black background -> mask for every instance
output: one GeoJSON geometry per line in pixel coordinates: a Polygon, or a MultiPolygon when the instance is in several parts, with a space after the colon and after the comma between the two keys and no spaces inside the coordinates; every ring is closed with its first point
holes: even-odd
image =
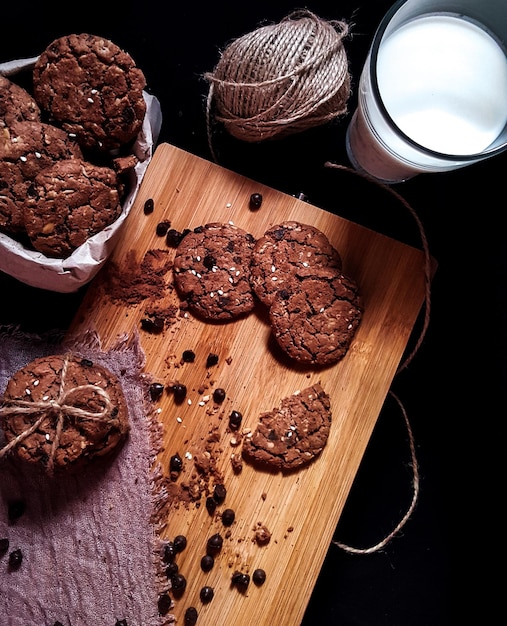
{"type": "MultiPolygon", "coordinates": [[[[394,380],[393,389],[404,404],[414,433],[421,478],[418,506],[402,530],[383,550],[369,555],[352,555],[331,544],[302,626],[443,626],[460,622],[463,615],[479,624],[501,623],[505,617],[494,618],[505,588],[503,521],[505,438],[506,259],[507,250],[505,230],[507,159],[506,153],[489,160],[451,173],[422,175],[394,187],[418,214],[439,267],[432,284],[431,321],[425,340],[412,364],[394,380]]],[[[323,166],[328,161],[349,165],[345,151],[345,129],[356,102],[359,77],[374,31],[391,2],[385,0],[317,1],[298,4],[280,0],[241,3],[222,0],[206,2],[121,2],[52,3],[20,1],[1,5],[0,61],[36,56],[55,38],[71,33],[86,32],[105,36],[129,52],[146,75],[148,90],[161,102],[163,121],[159,142],[168,142],[211,161],[206,132],[205,104],[208,86],[202,75],[214,68],[228,42],[264,24],[279,21],[293,10],[306,7],[324,19],[346,19],[352,30],[346,43],[353,88],[348,114],[333,123],[286,138],[260,144],[246,144],[217,130],[215,148],[219,164],[292,195],[304,193],[311,203],[420,248],[419,232],[410,213],[374,184],[323,166]]],[[[334,536],[349,546],[368,548],[389,534],[408,508],[412,495],[412,474],[406,426],[394,400],[386,401],[334,536]]],[[[74,294],[59,294],[29,287],[0,272],[0,323],[35,332],[66,328],[76,312],[86,287],[74,294]]]]}

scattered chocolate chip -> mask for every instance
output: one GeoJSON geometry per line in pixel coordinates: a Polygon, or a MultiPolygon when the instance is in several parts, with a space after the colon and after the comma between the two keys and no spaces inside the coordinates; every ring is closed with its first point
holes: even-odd
{"type": "Polygon", "coordinates": [[[13,500],[8,503],[8,519],[11,524],[16,521],[22,516],[25,511],[25,501],[19,500],[13,500]]]}
{"type": "Polygon", "coordinates": [[[178,473],[182,471],[183,467],[183,461],[181,457],[177,452],[175,455],[171,456],[170,460],[169,465],[170,472],[176,472],[178,473]]]}
{"type": "Polygon", "coordinates": [[[257,586],[263,585],[266,579],[266,573],[263,569],[259,568],[253,571],[252,578],[254,584],[259,585],[257,586]]]}
{"type": "Polygon", "coordinates": [[[217,504],[220,504],[224,502],[227,494],[227,490],[223,484],[219,483],[214,486],[213,497],[213,498],[217,504]]]}
{"type": "Polygon", "coordinates": [[[23,555],[20,549],[16,549],[9,554],[9,567],[12,569],[17,569],[19,568],[21,564],[23,559],[23,555]]]}
{"type": "Polygon", "coordinates": [[[168,541],[164,546],[163,555],[163,559],[165,563],[170,563],[175,560],[174,559],[176,554],[175,546],[174,548],[174,544],[172,541],[168,541]]]}
{"type": "Polygon", "coordinates": [[[256,209],[260,208],[262,204],[263,198],[262,194],[258,193],[253,193],[252,195],[251,193],[249,205],[251,209],[256,209]]]}
{"type": "Polygon", "coordinates": [[[185,536],[183,535],[176,535],[173,541],[175,551],[178,553],[182,552],[186,547],[187,545],[187,540],[185,536]]]}
{"type": "Polygon", "coordinates": [[[183,238],[183,234],[175,229],[173,228],[169,228],[166,234],[166,244],[171,247],[177,248],[183,238]]]}
{"type": "Polygon", "coordinates": [[[180,597],[186,589],[187,583],[185,576],[178,572],[175,576],[171,577],[171,587],[174,595],[180,597]]]}
{"type": "Polygon", "coordinates": [[[167,232],[171,225],[170,221],[166,220],[164,220],[157,224],[156,230],[156,234],[159,236],[166,236],[167,232]]]}
{"type": "Polygon", "coordinates": [[[242,415],[239,411],[235,410],[233,410],[230,415],[229,418],[229,427],[233,430],[238,430],[242,422],[242,415]]]}
{"type": "Polygon", "coordinates": [[[200,598],[203,603],[208,603],[213,599],[214,595],[214,591],[212,587],[206,585],[201,588],[200,593],[200,598]]]}
{"type": "Polygon", "coordinates": [[[219,360],[219,356],[218,355],[214,353],[210,353],[207,358],[206,364],[206,368],[208,368],[217,365],[219,360]]]}
{"type": "MultiPolygon", "coordinates": [[[[117,620],[115,626],[128,626],[127,621],[126,619],[119,619],[121,620],[117,620]]],[[[56,624],[54,625],[56,626],[56,624]]]]}
{"type": "Polygon", "coordinates": [[[157,605],[158,607],[158,611],[160,615],[165,616],[168,612],[171,606],[172,601],[168,593],[164,593],[159,596],[157,605]]]}
{"type": "Polygon", "coordinates": [[[190,350],[184,350],[182,354],[182,360],[187,363],[193,363],[195,360],[195,355],[194,351],[190,350]]]}
{"type": "Polygon", "coordinates": [[[154,316],[147,316],[149,317],[142,318],[140,322],[141,328],[143,330],[150,333],[157,334],[161,333],[164,329],[165,323],[164,319],[162,317],[154,316]]]}
{"type": "Polygon", "coordinates": [[[185,398],[187,394],[187,389],[185,385],[181,383],[177,383],[173,385],[170,388],[174,396],[175,401],[180,402],[182,402],[185,398]]]}
{"type": "Polygon", "coordinates": [[[9,546],[9,539],[7,538],[0,538],[0,557],[1,557],[7,553],[9,546]]]}
{"type": "Polygon", "coordinates": [[[184,625],[187,626],[194,626],[197,622],[198,617],[198,613],[195,607],[188,607],[185,612],[184,617],[184,625]]]}
{"type": "Polygon", "coordinates": [[[205,504],[207,509],[210,515],[213,515],[215,511],[217,506],[217,502],[216,501],[212,496],[207,496],[205,504]]]}
{"type": "Polygon", "coordinates": [[[149,390],[150,397],[152,401],[158,400],[161,396],[164,390],[164,385],[160,383],[155,382],[150,385],[149,390]]]}
{"type": "MultiPolygon", "coordinates": [[[[53,626],[63,626],[63,624],[59,621],[58,620],[54,622],[53,626]]],[[[117,623],[118,625],[118,622],[117,623]]]]}
{"type": "Polygon", "coordinates": [[[232,575],[231,579],[232,585],[240,589],[240,590],[244,590],[248,587],[250,580],[250,575],[237,571],[235,571],[232,575]]]}
{"type": "Polygon", "coordinates": [[[154,209],[154,201],[151,197],[145,201],[143,209],[145,214],[147,215],[152,213],[154,209]]]}
{"type": "Polygon", "coordinates": [[[215,403],[220,404],[225,400],[226,394],[225,390],[222,388],[218,388],[214,390],[213,395],[213,399],[215,403]]]}
{"type": "Polygon", "coordinates": [[[212,555],[210,554],[205,554],[201,559],[200,565],[202,570],[202,571],[207,572],[211,570],[213,568],[214,564],[214,559],[212,555]]]}
{"type": "Polygon", "coordinates": [[[235,519],[235,513],[232,509],[228,508],[229,509],[225,509],[222,513],[222,521],[223,525],[228,527],[232,525],[235,519]]]}
{"type": "Polygon", "coordinates": [[[218,533],[216,533],[209,538],[207,542],[207,554],[214,556],[218,554],[222,548],[223,544],[223,540],[222,536],[218,533]]]}
{"type": "Polygon", "coordinates": [[[179,567],[176,562],[171,562],[167,567],[165,571],[166,576],[169,580],[170,579],[179,573],[179,567]]]}

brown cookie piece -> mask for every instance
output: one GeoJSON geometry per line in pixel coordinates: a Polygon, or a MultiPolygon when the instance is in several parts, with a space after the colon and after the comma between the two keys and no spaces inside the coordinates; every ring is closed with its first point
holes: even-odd
{"type": "Polygon", "coordinates": [[[76,137],[82,148],[98,152],[114,150],[126,145],[136,138],[141,128],[146,111],[143,90],[146,84],[145,77],[130,55],[110,40],[91,34],[83,33],[64,36],[53,41],[43,52],[35,64],[33,72],[34,96],[40,107],[49,114],[54,122],[76,137]]]}
{"type": "Polygon", "coordinates": [[[48,473],[79,468],[99,457],[106,457],[116,450],[125,439],[129,430],[128,410],[119,380],[107,369],[88,360],[66,355],[52,355],[36,359],[15,373],[9,380],[1,402],[1,422],[7,444],[17,439],[17,443],[10,448],[10,453],[27,462],[35,464],[48,473]]]}
{"type": "Polygon", "coordinates": [[[181,297],[187,302],[189,309],[197,315],[208,320],[229,320],[251,312],[255,304],[255,297],[250,285],[250,262],[252,250],[255,240],[253,236],[242,229],[230,223],[208,223],[185,235],[177,248],[174,263],[174,273],[175,285],[181,297]]]}
{"type": "Polygon", "coordinates": [[[96,165],[81,159],[60,160],[37,175],[31,189],[24,211],[24,221],[27,234],[34,248],[49,257],[65,258],[92,236],[96,234],[115,221],[121,213],[120,192],[116,173],[112,168],[96,165]]]}
{"type": "Polygon", "coordinates": [[[16,236],[25,232],[23,215],[30,189],[37,174],[45,168],[51,165],[56,161],[75,157],[79,158],[83,155],[78,144],[68,136],[66,132],[52,125],[36,121],[13,122],[9,127],[0,128],[0,231],[16,236]]]}
{"type": "Polygon", "coordinates": [[[0,129],[4,126],[8,126],[15,122],[24,121],[41,121],[41,112],[37,103],[31,94],[27,90],[13,82],[5,76],[0,75],[0,129]]]}
{"type": "Polygon", "coordinates": [[[363,306],[357,283],[334,268],[324,267],[299,270],[287,287],[277,292],[269,310],[269,314],[272,331],[278,344],[288,356],[299,363],[322,366],[334,364],[343,358],[347,352],[362,318],[363,306]]]}
{"type": "Polygon", "coordinates": [[[257,296],[265,305],[270,306],[277,291],[285,286],[299,269],[326,266],[335,267],[341,269],[342,264],[340,255],[330,242],[325,234],[314,226],[294,221],[285,221],[270,228],[257,241],[252,252],[251,277],[251,284],[257,296]]]}
{"type": "Polygon", "coordinates": [[[243,444],[243,454],[246,460],[280,470],[293,470],[308,464],[318,456],[326,445],[329,436],[332,416],[329,397],[320,384],[317,383],[281,400],[280,406],[261,414],[257,425],[251,437],[245,437],[243,444]]]}

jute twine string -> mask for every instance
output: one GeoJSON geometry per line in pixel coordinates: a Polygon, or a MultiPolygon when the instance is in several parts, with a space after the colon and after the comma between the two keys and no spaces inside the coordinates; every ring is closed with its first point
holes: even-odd
{"type": "MultiPolygon", "coordinates": [[[[413,349],[405,358],[398,368],[395,375],[406,369],[413,360],[422,345],[429,326],[431,305],[431,257],[428,243],[423,224],[414,209],[402,196],[389,186],[374,179],[367,175],[342,165],[326,161],[325,167],[339,169],[360,176],[387,191],[407,209],[415,221],[420,235],[424,257],[424,278],[425,284],[424,315],[422,327],[413,349]]],[[[355,548],[334,539],[332,543],[346,552],[354,554],[371,554],[384,548],[399,532],[410,518],[417,504],[420,488],[420,478],[414,438],[408,415],[402,402],[393,391],[389,389],[389,394],[397,403],[403,416],[408,433],[412,472],[412,496],[411,501],[406,511],[390,533],[380,541],[372,546],[365,548],[355,548]]]]}
{"type": "Polygon", "coordinates": [[[207,122],[209,147],[213,155],[211,124],[213,104],[216,111],[215,119],[223,124],[230,134],[243,141],[256,142],[294,133],[325,123],[345,113],[350,93],[350,79],[347,56],[342,42],[350,31],[345,21],[327,21],[306,10],[292,12],[279,23],[262,27],[235,40],[224,50],[214,72],[204,74],[210,85],[207,100],[207,122]]]}
{"type": "Polygon", "coordinates": [[[0,418],[6,415],[40,415],[34,422],[21,433],[14,438],[0,450],[0,459],[4,457],[10,450],[19,444],[39,428],[42,423],[48,418],[55,423],[55,436],[52,443],[48,461],[47,470],[49,474],[53,474],[55,454],[59,446],[65,418],[74,418],[78,423],[80,420],[99,421],[109,414],[113,407],[109,394],[99,386],[91,384],[81,385],[65,390],[65,385],[69,360],[67,356],[63,362],[58,398],[39,401],[28,401],[20,399],[9,400],[7,405],[0,407],[0,418]],[[70,403],[71,396],[80,391],[92,390],[103,399],[104,406],[100,411],[94,412],[79,408],[70,403]]]}

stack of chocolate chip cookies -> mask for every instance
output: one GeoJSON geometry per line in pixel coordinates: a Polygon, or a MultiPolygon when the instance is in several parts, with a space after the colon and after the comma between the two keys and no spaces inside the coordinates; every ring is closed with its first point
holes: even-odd
{"type": "Polygon", "coordinates": [[[66,258],[89,238],[114,222],[121,214],[124,189],[123,164],[135,165],[135,159],[126,160],[125,155],[131,156],[132,145],[141,129],[146,111],[143,90],[146,84],[145,77],[128,53],[122,50],[114,43],[100,36],[84,33],[65,36],[51,42],[37,60],[33,69],[33,94],[7,77],[0,76],[0,231],[48,257],[66,258]]]}

